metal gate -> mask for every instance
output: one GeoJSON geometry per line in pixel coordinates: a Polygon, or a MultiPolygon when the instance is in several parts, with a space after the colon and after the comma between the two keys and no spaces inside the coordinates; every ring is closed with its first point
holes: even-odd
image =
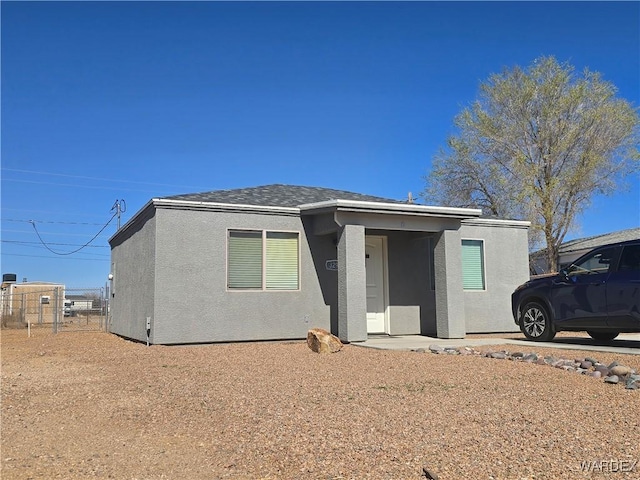
{"type": "Polygon", "coordinates": [[[62,305],[61,315],[58,315],[58,320],[53,326],[54,332],[77,331],[94,330],[92,331],[107,330],[107,322],[109,310],[108,299],[104,287],[100,288],[74,289],[66,289],[62,305]]]}

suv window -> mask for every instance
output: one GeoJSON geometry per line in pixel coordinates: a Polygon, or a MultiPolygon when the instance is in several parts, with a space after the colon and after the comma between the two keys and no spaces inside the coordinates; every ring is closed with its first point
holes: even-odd
{"type": "Polygon", "coordinates": [[[640,271],[640,245],[630,245],[624,247],[621,257],[619,271],[640,271]]]}
{"type": "Polygon", "coordinates": [[[607,273],[614,257],[615,252],[615,248],[608,248],[601,250],[599,250],[581,260],[579,263],[573,264],[568,268],[568,274],[572,276],[607,273]]]}

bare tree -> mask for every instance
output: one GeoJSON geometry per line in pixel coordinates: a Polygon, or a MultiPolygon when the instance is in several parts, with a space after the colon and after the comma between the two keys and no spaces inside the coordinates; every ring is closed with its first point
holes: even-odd
{"type": "Polygon", "coordinates": [[[577,76],[572,65],[558,63],[554,57],[541,57],[525,70],[517,67],[493,75],[481,85],[478,99],[454,119],[458,133],[449,137],[447,148],[442,149],[434,159],[423,196],[429,202],[452,206],[481,208],[485,214],[499,217],[526,219],[532,222],[532,238],[545,238],[548,263],[553,272],[557,270],[558,249],[578,217],[589,205],[594,194],[609,194],[623,187],[628,176],[640,170],[638,109],[625,100],[617,97],[614,85],[603,80],[599,73],[586,70],[577,76]]]}

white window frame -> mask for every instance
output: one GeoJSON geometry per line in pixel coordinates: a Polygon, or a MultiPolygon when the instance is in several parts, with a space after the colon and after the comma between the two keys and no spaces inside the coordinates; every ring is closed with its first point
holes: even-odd
{"type": "MultiPolygon", "coordinates": [[[[470,289],[464,287],[464,271],[462,272],[463,276],[462,280],[463,288],[464,292],[487,292],[487,268],[486,259],[485,240],[480,238],[461,238],[461,250],[465,241],[475,242],[479,242],[481,247],[482,265],[482,272],[481,270],[483,285],[482,289],[470,289]]],[[[462,264],[462,258],[461,261],[462,264]]]]}
{"type": "Polygon", "coordinates": [[[301,289],[302,278],[301,277],[301,236],[300,231],[294,230],[264,229],[256,228],[227,228],[226,233],[225,281],[225,287],[227,292],[278,292],[282,293],[291,292],[299,292],[301,289]],[[262,248],[261,283],[261,288],[229,288],[229,241],[231,232],[253,232],[261,234],[262,248]],[[266,266],[267,259],[266,255],[267,235],[270,233],[278,233],[295,234],[297,237],[297,281],[298,285],[297,289],[281,289],[267,288],[266,283],[267,283],[266,266]]]}

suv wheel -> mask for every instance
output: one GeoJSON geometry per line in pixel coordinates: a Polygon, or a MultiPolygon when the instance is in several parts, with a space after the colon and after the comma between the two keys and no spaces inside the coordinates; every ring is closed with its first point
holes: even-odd
{"type": "Polygon", "coordinates": [[[539,302],[528,302],[522,309],[519,324],[521,331],[528,339],[536,341],[551,341],[555,336],[555,330],[550,316],[545,308],[539,302]]]}
{"type": "Polygon", "coordinates": [[[609,341],[615,339],[619,334],[620,333],[614,332],[609,332],[591,331],[587,331],[587,332],[594,340],[601,341],[609,341]]]}

